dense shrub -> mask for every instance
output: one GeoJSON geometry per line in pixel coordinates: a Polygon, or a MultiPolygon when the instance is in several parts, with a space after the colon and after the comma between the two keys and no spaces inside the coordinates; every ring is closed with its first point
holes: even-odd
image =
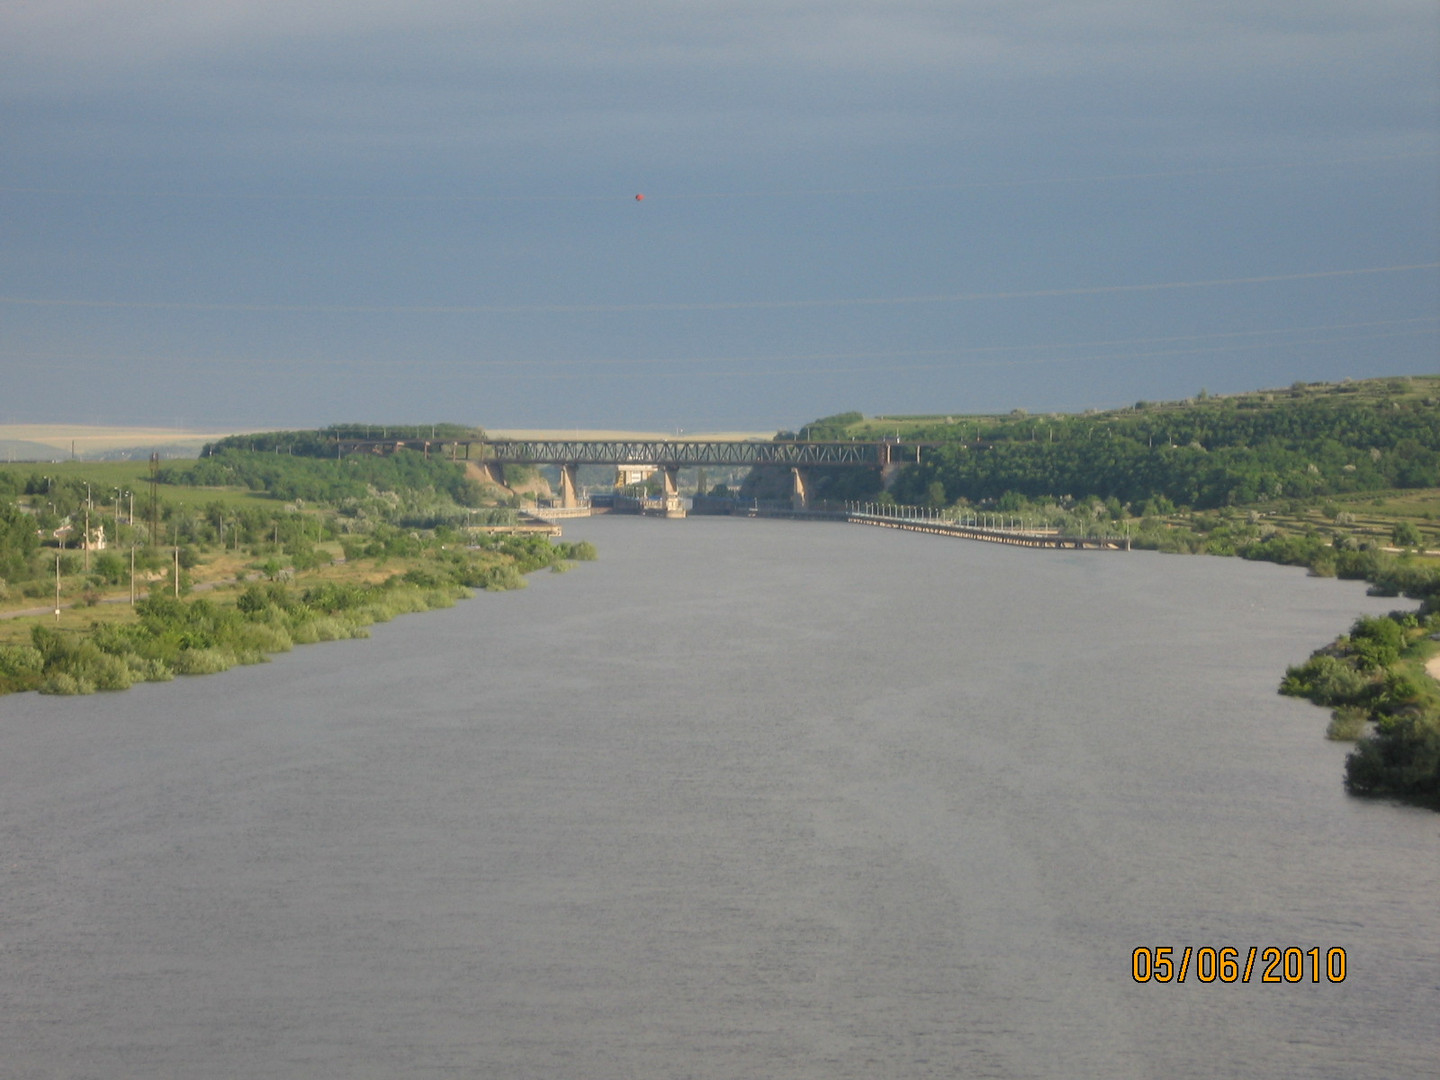
{"type": "Polygon", "coordinates": [[[1398,659],[1404,643],[1404,632],[1398,622],[1388,617],[1369,618],[1362,617],[1353,625],[1350,636],[1351,648],[1359,667],[1364,670],[1376,670],[1388,667],[1398,659]]]}
{"type": "Polygon", "coordinates": [[[1440,809],[1440,719],[1433,715],[1412,715],[1399,717],[1375,733],[1361,740],[1346,762],[1346,788],[1355,794],[1393,796],[1440,809]]]}
{"type": "Polygon", "coordinates": [[[557,552],[561,558],[577,561],[595,561],[598,556],[597,550],[591,541],[579,541],[577,542],[564,542],[554,545],[557,552]]]}
{"type": "Polygon", "coordinates": [[[1411,613],[1397,612],[1385,617],[1360,617],[1349,634],[1287,672],[1279,691],[1335,708],[1326,736],[1339,740],[1359,740],[1346,765],[1346,788],[1354,794],[1389,796],[1440,809],[1440,687],[1420,669],[1424,637],[1435,630],[1440,616],[1418,617],[1411,613]]]}
{"type": "Polygon", "coordinates": [[[36,689],[42,680],[44,657],[38,650],[30,646],[0,646],[0,694],[19,691],[36,689]]]}
{"type": "Polygon", "coordinates": [[[1335,656],[1321,652],[1313,655],[1303,665],[1289,667],[1280,688],[1280,693],[1290,696],[1305,698],[1320,706],[1346,705],[1364,701],[1370,696],[1376,681],[1364,675],[1351,664],[1335,656]]]}
{"type": "Polygon", "coordinates": [[[215,648],[202,647],[185,649],[178,652],[171,664],[174,673],[180,675],[195,675],[214,674],[227,670],[235,665],[236,659],[232,651],[215,648]]]}
{"type": "Polygon", "coordinates": [[[162,584],[136,605],[134,623],[91,623],[87,632],[55,629],[39,623],[31,628],[32,645],[0,648],[0,693],[37,689],[48,694],[78,694],[123,689],[139,681],[165,681],[177,675],[220,673],[236,664],[262,663],[268,654],[287,651],[297,644],[368,636],[367,626],[401,614],[451,606],[472,587],[494,590],[524,588],[522,570],[561,564],[562,557],[594,558],[593,545],[552,546],[544,536],[506,536],[491,538],[473,548],[453,548],[394,530],[382,530],[368,541],[380,558],[403,551],[417,557],[415,565],[379,584],[320,582],[302,590],[278,580],[248,583],[229,607],[207,597],[190,600],[178,598],[162,584]]]}

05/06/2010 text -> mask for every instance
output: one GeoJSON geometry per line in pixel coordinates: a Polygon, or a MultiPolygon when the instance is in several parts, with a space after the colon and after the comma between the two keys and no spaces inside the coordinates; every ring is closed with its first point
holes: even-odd
{"type": "Polygon", "coordinates": [[[1251,946],[1245,952],[1233,947],[1187,947],[1182,948],[1140,946],[1132,952],[1132,978],[1139,983],[1184,983],[1191,974],[1200,983],[1249,983],[1257,970],[1256,959],[1260,961],[1256,982],[1297,984],[1306,981],[1307,966],[1310,983],[1320,983],[1323,976],[1330,983],[1344,983],[1347,972],[1347,957],[1344,947],[1302,949],[1298,947],[1251,946]]]}

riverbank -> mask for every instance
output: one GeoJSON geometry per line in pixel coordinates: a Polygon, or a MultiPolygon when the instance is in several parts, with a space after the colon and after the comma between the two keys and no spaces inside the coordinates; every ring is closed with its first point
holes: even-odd
{"type": "Polygon", "coordinates": [[[1395,607],[1351,584],[1250,562],[1039,552],[875,530],[719,519],[664,522],[613,515],[566,524],[566,539],[593,541],[604,565],[533,576],[525,591],[474,600],[258,667],[83,699],[20,695],[0,700],[0,834],[9,838],[3,869],[6,997],[5,1076],[418,1078],[454,1076],[730,1080],[929,1080],[943,1076],[1208,1080],[1218,1075],[1418,1077],[1438,1058],[1434,953],[1418,930],[1433,923],[1440,845],[1433,817],[1345,798],[1335,776],[1343,753],[1314,734],[1309,708],[1271,693],[1278,671],[1355,617],[1395,607]],[[1279,985],[1196,985],[1135,984],[1130,971],[1135,947],[1246,944],[1348,949],[1347,982],[1279,985]]]}
{"type": "Polygon", "coordinates": [[[339,563],[327,561],[298,576],[291,570],[277,569],[257,581],[243,572],[232,582],[206,582],[207,596],[183,600],[170,580],[152,582],[148,596],[135,603],[60,609],[52,623],[50,614],[11,620],[0,631],[0,693],[36,690],[44,694],[74,695],[129,688],[135,683],[168,681],[178,674],[212,674],[239,665],[263,663],[270,654],[286,652],[296,645],[368,636],[368,626],[400,615],[446,607],[473,595],[472,590],[503,591],[525,587],[525,574],[545,567],[562,571],[573,561],[594,559],[593,545],[551,543],[544,536],[492,538],[489,546],[455,547],[411,540],[411,550],[395,559],[380,551],[339,563]]]}

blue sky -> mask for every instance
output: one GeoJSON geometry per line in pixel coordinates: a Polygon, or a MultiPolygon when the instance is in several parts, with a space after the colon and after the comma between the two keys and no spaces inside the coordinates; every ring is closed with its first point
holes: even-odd
{"type": "Polygon", "coordinates": [[[851,408],[868,413],[1066,411],[1310,381],[1440,371],[1440,9],[1430,0],[1260,0],[663,2],[271,2],[10,0],[0,21],[0,420],[204,425],[225,428],[445,420],[511,428],[775,429],[851,408]]]}

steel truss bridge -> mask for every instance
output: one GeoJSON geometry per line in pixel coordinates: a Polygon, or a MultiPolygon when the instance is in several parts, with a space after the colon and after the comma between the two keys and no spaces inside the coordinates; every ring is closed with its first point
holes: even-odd
{"type": "Polygon", "coordinates": [[[808,502],[808,469],[827,467],[859,467],[889,471],[895,444],[880,442],[743,441],[735,440],[491,440],[476,443],[480,453],[480,467],[488,472],[490,466],[512,464],[547,464],[559,466],[561,506],[576,506],[576,470],[583,465],[644,466],[655,468],[663,474],[666,516],[684,516],[678,493],[678,473],[681,468],[712,466],[789,468],[793,482],[792,503],[803,508],[808,502]]]}
{"type": "Polygon", "coordinates": [[[388,453],[403,449],[421,450],[468,462],[486,478],[499,482],[500,476],[491,472],[492,466],[550,464],[560,467],[561,507],[577,507],[576,469],[583,465],[648,466],[663,472],[666,497],[679,512],[677,474],[681,468],[713,466],[790,468],[794,486],[792,500],[797,507],[808,505],[808,469],[830,467],[876,468],[888,475],[902,465],[920,461],[922,449],[937,444],[879,442],[626,439],[432,439],[338,439],[335,453],[362,451],[388,453]]]}
{"type": "Polygon", "coordinates": [[[561,511],[578,509],[575,473],[580,465],[650,466],[664,473],[666,516],[685,516],[679,505],[675,476],[680,468],[717,466],[790,468],[794,482],[790,510],[754,509],[751,516],[788,516],[823,518],[1021,546],[1045,548],[1090,548],[1130,550],[1130,537],[1126,535],[1070,535],[1048,528],[1019,524],[1002,516],[993,521],[979,515],[962,521],[925,508],[854,504],[839,510],[809,509],[807,470],[826,467],[858,467],[878,469],[887,474],[921,458],[922,451],[941,444],[932,443],[704,440],[568,439],[432,439],[338,439],[335,453],[362,451],[385,453],[409,449],[466,461],[488,476],[491,466],[546,464],[560,467],[561,511]]]}
{"type": "Polygon", "coordinates": [[[663,468],[726,465],[741,467],[768,466],[795,467],[847,466],[876,468],[918,460],[920,450],[937,444],[878,442],[846,442],[705,440],[465,439],[451,440],[443,439],[338,439],[336,445],[337,454],[361,451],[384,453],[407,449],[485,464],[626,465],[648,465],[663,468]]]}
{"type": "Polygon", "coordinates": [[[742,467],[769,466],[800,467],[849,466],[878,468],[889,463],[894,444],[867,442],[789,442],[670,440],[491,440],[474,443],[481,461],[498,464],[647,465],[665,469],[723,465],[742,467]]]}

